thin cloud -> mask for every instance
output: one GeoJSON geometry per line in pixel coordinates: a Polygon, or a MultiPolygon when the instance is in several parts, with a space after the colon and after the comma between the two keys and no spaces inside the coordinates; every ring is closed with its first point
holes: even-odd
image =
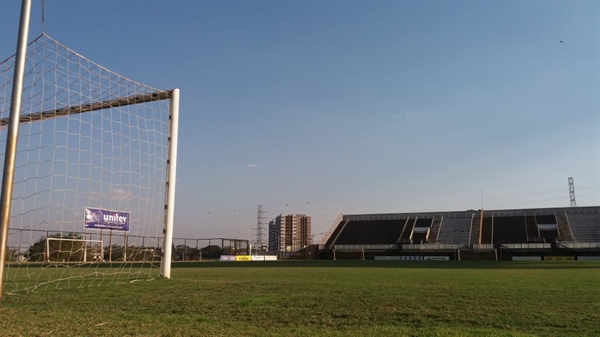
{"type": "Polygon", "coordinates": [[[100,200],[101,196],[101,193],[97,192],[81,192],[79,195],[79,197],[86,199],[90,201],[95,201],[100,200]]]}
{"type": "Polygon", "coordinates": [[[256,164],[247,164],[246,167],[251,168],[256,168],[259,166],[256,164]]]}
{"type": "Polygon", "coordinates": [[[397,113],[392,116],[397,118],[404,117],[414,116],[421,115],[421,112],[405,112],[401,113],[397,113]]]}
{"type": "Polygon", "coordinates": [[[116,199],[123,199],[131,197],[131,193],[130,193],[126,190],[122,188],[116,187],[118,188],[111,188],[111,198],[116,199]]]}

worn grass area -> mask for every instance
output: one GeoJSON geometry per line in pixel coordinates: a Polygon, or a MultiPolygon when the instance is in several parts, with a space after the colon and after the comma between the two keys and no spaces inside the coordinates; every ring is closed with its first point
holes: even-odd
{"type": "Polygon", "coordinates": [[[6,296],[0,308],[0,335],[5,336],[227,336],[308,335],[331,336],[559,336],[598,336],[600,329],[600,264],[591,262],[451,262],[343,261],[283,262],[204,263],[175,265],[172,279],[89,287],[75,287],[6,296]]]}

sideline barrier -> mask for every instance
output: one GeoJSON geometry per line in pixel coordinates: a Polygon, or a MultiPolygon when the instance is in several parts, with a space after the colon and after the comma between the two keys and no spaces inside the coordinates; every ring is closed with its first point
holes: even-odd
{"type": "Polygon", "coordinates": [[[398,256],[399,260],[404,261],[421,261],[423,260],[423,256],[398,256]]]}
{"type": "Polygon", "coordinates": [[[451,259],[447,256],[426,256],[425,255],[424,260],[433,261],[448,261],[451,259]]]}
{"type": "Polygon", "coordinates": [[[502,244],[502,247],[508,249],[550,249],[552,244],[548,243],[521,243],[519,244],[502,244]]]}
{"type": "Polygon", "coordinates": [[[220,260],[221,261],[233,262],[238,261],[236,262],[258,261],[275,261],[277,260],[277,256],[262,256],[240,255],[221,255],[220,260]]]}
{"type": "Polygon", "coordinates": [[[542,260],[542,256],[513,256],[512,259],[514,261],[540,261],[542,260]]]}
{"type": "Polygon", "coordinates": [[[576,249],[587,249],[600,248],[600,242],[563,242],[559,244],[567,248],[576,249]]]}
{"type": "Polygon", "coordinates": [[[231,255],[221,255],[220,260],[221,261],[236,261],[236,257],[233,255],[229,256],[231,255]]]}
{"type": "Polygon", "coordinates": [[[389,261],[395,260],[399,260],[399,257],[397,256],[374,256],[374,260],[389,261]]]}
{"type": "Polygon", "coordinates": [[[544,261],[574,261],[576,257],[572,256],[544,256],[544,261]]]}
{"type": "Polygon", "coordinates": [[[249,255],[237,255],[236,258],[236,262],[243,261],[252,261],[252,257],[249,255]]]}
{"type": "Polygon", "coordinates": [[[577,260],[580,261],[600,261],[600,256],[577,256],[577,260]]]}
{"type": "Polygon", "coordinates": [[[387,261],[425,261],[423,260],[430,261],[449,261],[451,257],[445,256],[374,256],[374,260],[387,261]]]}

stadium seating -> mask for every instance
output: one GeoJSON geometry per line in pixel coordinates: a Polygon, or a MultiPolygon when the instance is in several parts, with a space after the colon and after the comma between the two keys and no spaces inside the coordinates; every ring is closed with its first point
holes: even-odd
{"type": "Polygon", "coordinates": [[[429,218],[419,218],[416,220],[415,227],[430,227],[432,223],[433,219],[429,218]]]}
{"type": "Polygon", "coordinates": [[[353,220],[348,222],[334,243],[335,245],[358,244],[396,244],[404,226],[406,220],[353,220]]]}
{"type": "Polygon", "coordinates": [[[536,224],[557,224],[557,220],[555,215],[537,215],[536,214],[535,219],[536,224]]]}
{"type": "Polygon", "coordinates": [[[555,229],[547,230],[540,230],[540,237],[544,239],[545,242],[550,243],[554,242],[557,240],[559,236],[557,228],[553,228],[555,229]]]}
{"type": "Polygon", "coordinates": [[[527,236],[527,241],[530,242],[537,242],[540,237],[541,236],[539,231],[538,228],[536,220],[536,216],[532,215],[529,215],[525,217],[527,236]]]}
{"type": "Polygon", "coordinates": [[[411,238],[412,244],[423,244],[427,243],[431,225],[434,219],[431,218],[417,218],[413,231],[411,238]]]}
{"type": "Polygon", "coordinates": [[[573,237],[571,228],[569,224],[569,222],[565,213],[557,213],[556,216],[558,230],[560,239],[563,241],[567,241],[569,242],[574,240],[573,237]]]}
{"type": "Polygon", "coordinates": [[[415,229],[411,238],[411,243],[414,244],[426,244],[427,242],[429,232],[430,228],[419,228],[418,231],[416,226],[415,229]]]}
{"type": "Polygon", "coordinates": [[[336,239],[341,231],[342,231],[347,220],[341,220],[340,222],[332,233],[329,237],[326,243],[326,246],[329,247],[334,244],[335,239],[336,239]]]}
{"type": "Polygon", "coordinates": [[[494,220],[492,216],[484,216],[481,231],[481,244],[492,244],[493,234],[494,220]]]}
{"type": "Polygon", "coordinates": [[[552,243],[556,241],[559,237],[559,235],[556,216],[552,215],[536,215],[535,218],[536,225],[538,229],[540,237],[544,239],[544,241],[548,243],[552,243]]]}
{"type": "Polygon", "coordinates": [[[471,228],[470,241],[470,245],[480,244],[481,226],[481,213],[476,213],[478,214],[473,214],[471,218],[471,228]]]}
{"type": "Polygon", "coordinates": [[[572,232],[575,241],[580,242],[600,242],[600,214],[571,214],[567,216],[572,232]]]}
{"type": "Polygon", "coordinates": [[[444,244],[469,244],[470,231],[471,227],[471,217],[466,218],[444,218],[441,224],[440,230],[437,239],[437,243],[444,244]]]}
{"type": "Polygon", "coordinates": [[[416,219],[408,219],[408,220],[405,227],[403,232],[401,234],[399,241],[401,243],[411,243],[411,235],[413,231],[416,221],[416,219]]]}
{"type": "Polygon", "coordinates": [[[435,243],[437,242],[437,238],[439,234],[440,227],[443,220],[443,216],[435,216],[431,225],[431,230],[429,236],[428,243],[435,243]]]}
{"type": "Polygon", "coordinates": [[[576,208],[489,210],[484,212],[472,210],[453,212],[346,215],[339,223],[326,242],[326,249],[360,249],[439,250],[443,246],[454,245],[453,249],[466,249],[481,250],[503,248],[512,250],[525,249],[559,249],[567,247],[567,244],[600,244],[600,207],[580,207],[576,208]]]}
{"type": "Polygon", "coordinates": [[[518,243],[526,243],[528,240],[525,220],[525,216],[494,216],[493,221],[493,243],[505,244],[518,243]]]}

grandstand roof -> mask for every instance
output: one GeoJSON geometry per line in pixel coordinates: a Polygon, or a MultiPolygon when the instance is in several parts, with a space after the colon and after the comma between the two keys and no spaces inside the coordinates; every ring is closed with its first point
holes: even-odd
{"type": "MultiPolygon", "coordinates": [[[[441,211],[419,212],[391,213],[343,214],[343,220],[364,218],[365,220],[369,218],[376,219],[382,219],[386,218],[393,219],[401,219],[403,218],[419,216],[420,218],[428,216],[461,217],[469,217],[474,213],[479,214],[480,210],[454,211],[441,211]]],[[[583,206],[581,207],[563,207],[541,208],[504,209],[489,210],[485,209],[483,210],[484,214],[497,214],[508,215],[512,214],[539,215],[548,214],[557,212],[561,213],[574,214],[580,213],[587,214],[591,214],[600,213],[600,206],[583,206]]]]}

